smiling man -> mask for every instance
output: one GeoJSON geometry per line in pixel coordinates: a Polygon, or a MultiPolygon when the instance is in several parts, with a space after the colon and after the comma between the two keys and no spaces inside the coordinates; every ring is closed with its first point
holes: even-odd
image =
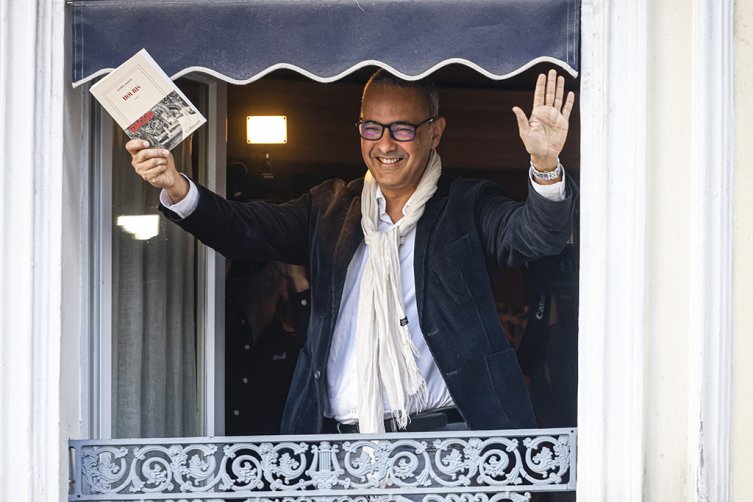
{"type": "Polygon", "coordinates": [[[439,144],[445,127],[445,119],[438,116],[438,104],[435,89],[424,90],[420,87],[400,87],[398,79],[394,79],[384,72],[380,72],[367,84],[362,101],[361,119],[358,124],[361,137],[361,151],[368,170],[375,179],[387,201],[387,212],[395,223],[402,217],[402,208],[416,189],[422,177],[430,155],[439,144]]]}
{"type": "Polygon", "coordinates": [[[364,90],[358,128],[366,176],[349,184],[338,179],[325,182],[298,199],[279,205],[262,202],[240,203],[227,201],[180,175],[169,152],[153,149],[138,139],[127,144],[135,171],[151,184],[162,189],[161,210],[170,219],[228,258],[265,262],[273,260],[308,265],[311,276],[311,317],[306,345],[300,354],[283,418],[282,433],[413,431],[534,427],[533,412],[514,352],[503,335],[492,294],[488,265],[512,266],[559,252],[570,236],[577,187],[566,176],[557,158],[566,140],[574,96],[564,92],[564,79],[552,71],[537,80],[531,117],[514,107],[521,139],[531,157],[528,200],[513,202],[492,182],[442,176],[442,163],[437,151],[446,123],[439,114],[437,90],[429,80],[406,82],[380,70],[370,79],[364,90]]]}

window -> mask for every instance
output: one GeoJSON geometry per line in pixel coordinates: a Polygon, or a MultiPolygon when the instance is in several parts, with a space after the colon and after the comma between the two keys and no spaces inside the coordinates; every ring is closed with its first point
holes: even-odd
{"type": "MultiPolygon", "coordinates": [[[[193,436],[202,434],[202,414],[205,406],[200,378],[206,362],[201,359],[202,334],[200,291],[204,283],[201,264],[203,253],[195,239],[159,215],[157,208],[159,190],[143,182],[133,171],[131,160],[123,145],[130,139],[117,126],[109,127],[111,138],[108,162],[103,162],[102,169],[108,171],[101,186],[103,236],[111,235],[111,247],[103,241],[104,259],[102,265],[104,289],[102,311],[110,314],[102,316],[102,376],[110,379],[111,385],[103,384],[101,397],[102,433],[114,437],[150,437],[193,436]]],[[[206,179],[206,128],[202,128],[173,150],[176,162],[189,175],[199,180],[206,179]]],[[[207,85],[182,78],[178,85],[203,114],[207,114],[207,85]]]]}
{"type": "MultiPolygon", "coordinates": [[[[108,397],[109,429],[116,438],[207,434],[203,422],[208,415],[229,423],[236,408],[222,406],[224,395],[232,396],[243,377],[229,363],[226,386],[207,387],[204,375],[211,372],[219,383],[224,379],[225,351],[211,354],[204,351],[204,321],[221,338],[225,329],[216,316],[208,320],[203,292],[214,287],[224,287],[224,279],[202,269],[204,248],[162,217],[154,218],[156,235],[141,235],[133,217],[155,217],[158,192],[133,175],[123,133],[114,127],[111,133],[112,199],[104,204],[112,213],[107,220],[111,236],[109,317],[111,326],[108,397]]],[[[228,198],[285,201],[332,177],[352,179],[364,174],[355,126],[363,83],[373,69],[367,68],[333,84],[319,84],[291,72],[279,71],[248,86],[229,86],[228,96],[227,159],[228,198]],[[248,145],[245,140],[245,116],[251,114],[282,114],[288,116],[289,142],[283,145],[248,145]]],[[[526,323],[543,305],[546,327],[528,335],[521,356],[542,426],[574,426],[577,359],[577,246],[573,246],[564,261],[550,260],[537,267],[547,275],[559,275],[559,282],[532,289],[531,274],[519,269],[494,273],[493,284],[502,322],[513,345],[519,348],[526,323]],[[557,410],[548,406],[556,400],[557,410]]],[[[447,173],[492,179],[505,187],[513,198],[525,198],[527,155],[519,141],[511,106],[519,105],[528,110],[535,76],[547,68],[539,66],[509,81],[493,82],[464,67],[447,67],[433,75],[440,86],[441,111],[449,125],[439,149],[447,173]]],[[[206,180],[207,157],[218,153],[207,151],[207,127],[174,151],[178,163],[199,181],[206,180]]],[[[577,177],[579,132],[576,106],[567,147],[562,157],[569,176],[577,177]]],[[[182,79],[181,88],[206,114],[211,102],[205,83],[182,79]]]]}

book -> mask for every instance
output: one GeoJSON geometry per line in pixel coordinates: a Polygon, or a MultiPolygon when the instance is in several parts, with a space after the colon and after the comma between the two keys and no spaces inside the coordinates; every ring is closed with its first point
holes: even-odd
{"type": "Polygon", "coordinates": [[[131,139],[143,139],[153,146],[171,150],[207,121],[203,116],[152,58],[144,48],[109,74],[92,86],[90,91],[99,102],[131,139]]]}

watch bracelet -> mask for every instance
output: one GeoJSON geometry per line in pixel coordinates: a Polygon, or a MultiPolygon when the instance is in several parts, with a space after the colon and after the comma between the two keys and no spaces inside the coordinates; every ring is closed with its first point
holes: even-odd
{"type": "Polygon", "coordinates": [[[530,175],[539,180],[551,181],[556,179],[560,177],[563,171],[563,167],[558,157],[557,162],[557,166],[552,171],[548,171],[544,172],[537,169],[531,160],[530,165],[529,171],[530,175]]]}

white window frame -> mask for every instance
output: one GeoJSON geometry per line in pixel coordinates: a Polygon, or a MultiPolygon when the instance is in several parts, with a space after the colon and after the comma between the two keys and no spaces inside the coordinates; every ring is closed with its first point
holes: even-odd
{"type": "MultiPolygon", "coordinates": [[[[95,249],[92,275],[96,278],[93,310],[91,355],[94,367],[91,373],[97,376],[92,383],[95,387],[92,397],[90,420],[93,436],[103,439],[112,438],[112,384],[113,378],[112,353],[112,147],[113,128],[117,127],[109,116],[98,108],[95,120],[96,136],[94,157],[97,163],[95,170],[98,174],[92,205],[94,209],[92,216],[97,234],[93,239],[95,249]]],[[[197,339],[197,388],[200,410],[198,425],[200,434],[206,436],[222,435],[224,430],[224,306],[225,261],[221,255],[204,246],[199,246],[197,284],[198,306],[197,339]]],[[[220,194],[225,192],[226,84],[219,80],[201,76],[189,77],[207,86],[208,118],[206,136],[206,186],[220,194]]]]}
{"type": "Polygon", "coordinates": [[[646,168],[647,0],[605,2],[584,0],[582,4],[581,137],[581,221],[579,309],[578,464],[578,502],[613,500],[641,500],[643,491],[644,329],[645,254],[646,168]]]}
{"type": "MultiPolygon", "coordinates": [[[[204,431],[208,436],[223,436],[225,428],[225,257],[205,246],[200,246],[199,291],[199,304],[204,306],[199,310],[201,331],[204,333],[202,345],[197,353],[199,360],[205,362],[199,369],[199,395],[205,397],[200,430],[204,431]]],[[[214,78],[196,75],[191,78],[207,85],[208,89],[207,146],[207,188],[219,194],[226,194],[226,149],[227,127],[227,83],[214,78]]]]}

